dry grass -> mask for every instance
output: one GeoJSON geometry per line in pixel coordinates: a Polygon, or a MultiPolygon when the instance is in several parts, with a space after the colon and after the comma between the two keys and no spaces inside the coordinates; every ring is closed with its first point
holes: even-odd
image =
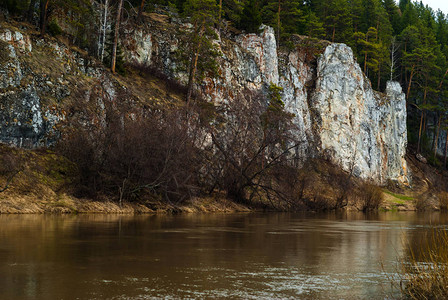
{"type": "Polygon", "coordinates": [[[415,249],[408,243],[406,243],[406,249],[407,255],[401,263],[402,269],[399,286],[395,286],[400,289],[403,298],[408,299],[448,299],[448,233],[446,229],[434,227],[428,236],[423,237],[422,241],[418,243],[419,248],[415,249]]]}
{"type": "Polygon", "coordinates": [[[448,211],[448,192],[439,192],[437,195],[438,201],[439,199],[439,204],[440,210],[444,211],[448,211]]]}

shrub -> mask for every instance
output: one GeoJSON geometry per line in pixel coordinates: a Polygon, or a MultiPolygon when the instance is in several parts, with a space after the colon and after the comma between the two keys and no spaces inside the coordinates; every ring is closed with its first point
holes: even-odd
{"type": "Polygon", "coordinates": [[[8,189],[14,178],[17,174],[23,170],[23,166],[24,162],[20,156],[21,155],[17,155],[12,151],[8,151],[8,148],[5,146],[1,146],[0,151],[0,193],[8,189]]]}
{"type": "Polygon", "coordinates": [[[288,161],[292,158],[290,151],[296,147],[292,134],[294,126],[291,121],[293,116],[284,111],[282,103],[270,98],[271,104],[267,105],[267,100],[261,94],[245,91],[229,104],[223,104],[218,108],[216,124],[207,129],[211,138],[211,144],[208,150],[210,165],[205,174],[212,189],[217,188],[226,192],[228,197],[236,201],[246,202],[255,198],[260,199],[266,199],[272,203],[276,202],[280,199],[285,199],[285,193],[280,191],[278,182],[275,178],[280,170],[287,170],[288,161]]]}
{"type": "Polygon", "coordinates": [[[51,35],[56,36],[62,34],[63,31],[62,31],[61,27],[60,27],[55,19],[53,19],[49,22],[48,27],[48,31],[51,35]]]}
{"type": "Polygon", "coordinates": [[[60,152],[70,159],[77,165],[79,174],[77,192],[79,196],[99,196],[103,195],[118,201],[135,201],[142,200],[148,194],[155,195],[168,202],[175,203],[180,202],[194,195],[197,189],[197,176],[198,172],[197,151],[193,135],[195,126],[183,110],[173,111],[157,111],[149,112],[144,116],[135,115],[131,118],[109,108],[106,124],[97,128],[79,128],[67,135],[58,148],[60,152]]]}
{"type": "Polygon", "coordinates": [[[363,183],[354,191],[355,195],[355,204],[358,210],[365,212],[374,210],[378,209],[383,201],[383,192],[379,187],[369,183],[363,183]]]}
{"type": "Polygon", "coordinates": [[[431,195],[424,193],[423,193],[416,198],[416,209],[419,211],[423,211],[427,210],[431,208],[431,195]]]}

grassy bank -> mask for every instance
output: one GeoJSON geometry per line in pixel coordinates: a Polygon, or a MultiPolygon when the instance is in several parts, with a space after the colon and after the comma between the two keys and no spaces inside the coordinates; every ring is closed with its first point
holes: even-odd
{"type": "Polygon", "coordinates": [[[179,204],[162,202],[152,197],[138,203],[130,203],[124,202],[120,204],[103,198],[93,199],[81,197],[76,197],[73,182],[78,174],[74,165],[68,160],[48,150],[29,151],[0,145],[0,191],[0,213],[84,213],[155,213],[186,212],[190,213],[197,212],[240,212],[251,211],[250,207],[235,203],[220,195],[209,197],[194,198],[179,204]]]}
{"type": "Polygon", "coordinates": [[[165,201],[155,195],[147,194],[137,201],[120,203],[105,196],[97,195],[93,197],[81,193],[77,183],[81,175],[75,164],[66,158],[50,150],[26,150],[0,145],[0,205],[0,213],[106,213],[150,213],[243,212],[259,210],[308,210],[317,211],[341,209],[360,211],[372,210],[389,211],[409,211],[435,209],[445,209],[448,205],[448,193],[434,193],[427,181],[416,178],[414,188],[385,187],[381,188],[361,181],[348,175],[328,163],[315,161],[308,164],[298,173],[295,184],[291,189],[291,193],[297,196],[296,203],[280,203],[267,200],[243,204],[227,199],[225,193],[220,192],[188,198],[177,203],[165,201]]]}
{"type": "Polygon", "coordinates": [[[177,205],[162,203],[124,203],[120,205],[114,202],[108,201],[99,201],[75,198],[64,194],[57,197],[43,200],[30,195],[12,195],[0,198],[0,214],[41,214],[45,213],[58,214],[102,213],[109,214],[131,214],[154,213],[205,213],[218,212],[222,213],[241,212],[249,212],[256,209],[235,203],[224,198],[194,198],[182,204],[177,205]]]}

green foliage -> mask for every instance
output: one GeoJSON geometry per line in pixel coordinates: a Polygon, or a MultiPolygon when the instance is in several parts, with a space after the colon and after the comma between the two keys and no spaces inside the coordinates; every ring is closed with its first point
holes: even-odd
{"type": "Polygon", "coordinates": [[[411,201],[415,199],[412,197],[400,194],[397,194],[392,192],[388,190],[384,190],[385,193],[390,195],[401,200],[406,201],[411,201]]]}
{"type": "Polygon", "coordinates": [[[302,1],[296,0],[291,0],[287,1],[283,0],[268,0],[263,7],[262,14],[263,23],[273,27],[276,33],[278,43],[283,44],[291,34],[300,33],[305,25],[305,17],[303,9],[302,1]]]}
{"type": "MultiPolygon", "coordinates": [[[[247,17],[245,13],[252,13],[249,11],[245,11],[247,12],[243,13],[244,5],[245,1],[233,0],[222,0],[222,10],[221,17],[222,17],[231,23],[231,25],[232,25],[236,27],[240,26],[240,23],[243,18],[247,17]]],[[[260,21],[261,19],[261,15],[259,15],[260,21]]],[[[260,23],[257,28],[262,24],[260,23]]],[[[254,23],[257,24],[257,22],[254,23]]]]}
{"type": "Polygon", "coordinates": [[[261,13],[258,4],[259,3],[255,0],[248,0],[244,6],[241,17],[239,25],[239,28],[249,33],[258,33],[260,27],[262,23],[261,13]]]}
{"type": "Polygon", "coordinates": [[[181,62],[179,68],[189,73],[188,91],[187,100],[188,102],[192,91],[194,82],[202,80],[205,75],[212,77],[216,76],[218,68],[216,62],[216,58],[220,53],[217,45],[212,41],[218,38],[214,26],[218,19],[218,6],[214,0],[186,0],[184,7],[184,16],[189,17],[190,21],[193,25],[193,29],[185,31],[177,55],[181,62]]]}
{"type": "Polygon", "coordinates": [[[48,27],[48,31],[51,35],[56,36],[62,34],[62,30],[55,19],[53,19],[49,22],[48,27]]]}
{"type": "Polygon", "coordinates": [[[271,83],[268,90],[269,90],[269,103],[268,110],[269,110],[277,112],[282,111],[284,108],[284,104],[282,100],[281,99],[281,94],[283,90],[283,88],[272,83],[271,83]]]}
{"type": "Polygon", "coordinates": [[[325,36],[325,32],[324,23],[320,21],[320,20],[314,12],[310,11],[309,12],[307,16],[306,15],[304,27],[302,33],[308,35],[309,37],[316,38],[322,38],[325,36]]]}
{"type": "Polygon", "coordinates": [[[395,0],[382,0],[382,4],[388,16],[388,18],[393,30],[393,34],[396,35],[400,33],[401,24],[400,23],[400,12],[399,8],[396,3],[395,0]]]}
{"type": "Polygon", "coordinates": [[[23,13],[23,12],[27,7],[28,1],[26,0],[2,0],[0,3],[0,7],[6,8],[11,14],[18,14],[23,13]]]}

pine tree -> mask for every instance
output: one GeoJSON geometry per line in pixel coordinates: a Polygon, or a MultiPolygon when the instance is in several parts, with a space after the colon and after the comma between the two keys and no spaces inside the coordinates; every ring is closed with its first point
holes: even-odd
{"type": "Polygon", "coordinates": [[[361,55],[362,59],[363,66],[363,70],[366,75],[368,74],[368,70],[372,70],[374,72],[378,71],[379,64],[379,60],[381,48],[381,44],[377,40],[377,31],[375,27],[370,27],[367,33],[358,32],[354,34],[354,37],[358,46],[359,46],[360,50],[359,54],[361,55]]]}
{"type": "Polygon", "coordinates": [[[249,0],[244,7],[239,25],[239,27],[249,33],[258,33],[260,27],[262,23],[262,19],[260,10],[258,4],[257,0],[249,0]]]}
{"type": "Polygon", "coordinates": [[[383,6],[388,16],[390,24],[391,24],[393,30],[393,34],[396,35],[400,33],[401,26],[400,23],[400,13],[399,8],[396,3],[395,0],[383,0],[382,2],[382,6],[383,6]]]}
{"type": "Polygon", "coordinates": [[[264,23],[273,27],[276,33],[277,43],[282,43],[292,34],[299,33],[301,26],[302,28],[305,21],[304,14],[302,10],[302,1],[298,0],[268,0],[262,11],[263,13],[263,23],[264,23]]]}
{"type": "Polygon", "coordinates": [[[122,14],[123,0],[119,0],[117,8],[117,15],[115,25],[115,29],[113,47],[111,58],[111,70],[114,74],[116,70],[117,50],[117,49],[119,41],[119,37],[120,25],[122,14]]]}
{"type": "Polygon", "coordinates": [[[194,85],[197,79],[202,77],[205,71],[216,69],[215,57],[219,54],[215,46],[212,41],[217,38],[214,28],[214,26],[218,19],[218,6],[214,0],[188,0],[185,4],[184,11],[185,15],[189,17],[191,22],[193,25],[191,32],[187,33],[187,54],[189,67],[188,68],[188,74],[189,72],[186,100],[189,104],[192,97],[194,85]],[[201,61],[199,61],[199,57],[201,57],[201,61]]]}
{"type": "Polygon", "coordinates": [[[310,11],[309,11],[308,15],[307,15],[305,20],[306,20],[303,32],[302,33],[314,38],[323,38],[325,35],[325,30],[323,24],[319,19],[314,12],[310,11]]]}
{"type": "Polygon", "coordinates": [[[348,0],[348,1],[350,8],[351,20],[352,18],[353,31],[356,32],[360,31],[362,19],[362,15],[363,9],[362,4],[362,0],[348,0]]]}
{"type": "Polygon", "coordinates": [[[349,44],[352,36],[352,24],[351,15],[348,3],[346,0],[331,0],[326,2],[325,9],[326,10],[324,23],[327,30],[327,37],[330,41],[335,42],[345,42],[349,44]]]}
{"type": "Polygon", "coordinates": [[[305,22],[305,17],[302,9],[302,5],[301,1],[297,0],[287,0],[289,1],[284,1],[282,9],[280,14],[282,22],[281,30],[283,34],[280,38],[284,40],[288,38],[292,34],[300,33],[299,32],[300,29],[305,22]]]}

